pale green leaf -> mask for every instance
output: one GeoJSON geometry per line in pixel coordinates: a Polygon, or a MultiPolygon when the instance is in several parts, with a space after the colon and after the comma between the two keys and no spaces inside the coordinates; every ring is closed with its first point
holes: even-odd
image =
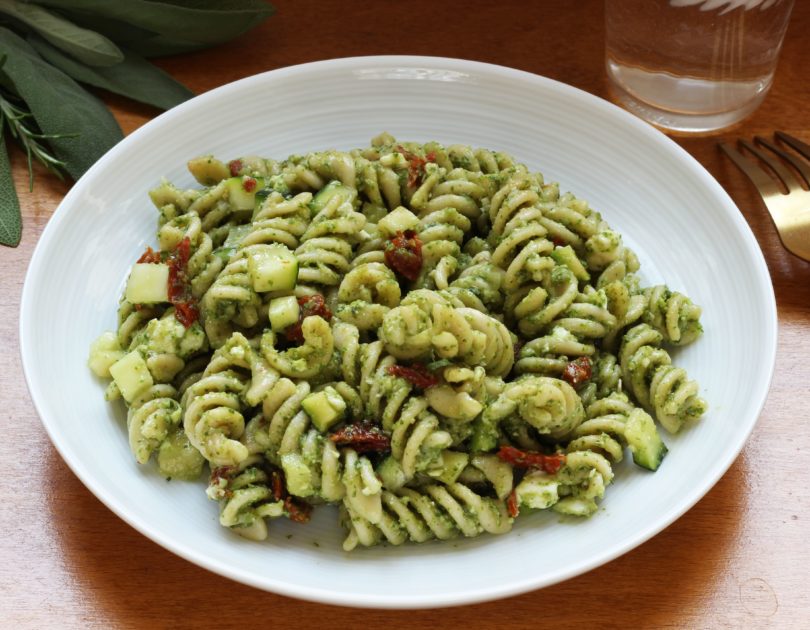
{"type": "Polygon", "coordinates": [[[15,18],[36,32],[53,45],[71,55],[84,64],[96,66],[109,66],[123,61],[123,54],[115,44],[102,34],[80,27],[65,19],[39,6],[15,0],[0,0],[0,13],[5,13],[15,18]]]}
{"type": "Polygon", "coordinates": [[[15,247],[19,244],[21,237],[21,213],[18,199],[13,182],[10,164],[2,132],[0,128],[0,244],[15,247]]]}
{"type": "Polygon", "coordinates": [[[124,50],[124,61],[114,66],[103,68],[84,66],[40,38],[32,37],[28,41],[44,59],[76,80],[165,110],[193,97],[194,93],[161,70],[133,53],[124,50]]]}
{"type": "Polygon", "coordinates": [[[39,4],[57,8],[78,23],[82,23],[82,16],[92,19],[100,17],[119,21],[163,36],[167,39],[206,45],[211,45],[228,41],[254,27],[274,13],[273,5],[261,0],[129,0],[125,2],[106,0],[38,0],[39,4]]]}
{"type": "Polygon", "coordinates": [[[49,142],[57,157],[66,162],[65,169],[74,179],[78,179],[97,160],[123,137],[117,122],[101,101],[84,90],[71,78],[42,59],[30,45],[8,29],[0,28],[0,56],[7,55],[3,71],[11,81],[14,89],[32,113],[41,131],[49,135],[78,134],[78,137],[51,138],[49,142]]]}

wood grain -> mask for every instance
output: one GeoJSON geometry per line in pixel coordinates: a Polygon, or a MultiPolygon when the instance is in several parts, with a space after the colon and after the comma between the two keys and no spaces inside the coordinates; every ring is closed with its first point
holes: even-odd
{"type": "MultiPolygon", "coordinates": [[[[38,237],[68,187],[45,176],[38,177],[34,193],[22,192],[24,233],[18,249],[0,248],[0,460],[3,465],[0,488],[0,628],[190,628],[268,625],[279,628],[316,627],[456,628],[601,627],[678,628],[810,628],[810,486],[808,405],[810,398],[810,265],[785,252],[753,187],[716,149],[717,137],[679,139],[735,199],[765,253],[776,293],[780,330],[776,370],[770,394],[755,431],[737,461],[701,502],[665,531],[628,554],[596,570],[553,587],[496,602],[442,611],[370,611],[312,604],[258,591],[209,573],[163,550],[111,514],[70,472],[48,440],[26,389],[18,349],[18,312],[24,274],[38,237]]],[[[356,55],[417,54],[460,57],[510,66],[558,79],[605,98],[608,92],[603,67],[602,2],[598,1],[494,2],[469,1],[460,12],[456,4],[422,0],[348,4],[336,1],[279,1],[277,15],[248,35],[216,49],[159,61],[161,66],[198,92],[262,71],[314,60],[356,55]]],[[[810,142],[810,83],[807,79],[810,3],[797,2],[773,90],[756,114],[719,138],[728,139],[781,129],[810,142]]],[[[103,94],[127,134],[157,115],[156,110],[103,94]]],[[[13,173],[20,191],[26,190],[23,156],[13,151],[13,173]]]]}

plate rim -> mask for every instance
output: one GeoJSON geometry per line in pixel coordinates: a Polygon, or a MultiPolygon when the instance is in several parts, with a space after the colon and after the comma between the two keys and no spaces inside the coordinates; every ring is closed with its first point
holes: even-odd
{"type": "Polygon", "coordinates": [[[668,527],[700,501],[728,470],[740,454],[761,416],[773,379],[778,339],[778,319],[773,284],[763,253],[749,225],[730,196],[701,163],[673,140],[652,126],[599,96],[553,79],[522,70],[485,62],[444,57],[401,55],[371,55],[321,60],[265,71],[219,86],[151,119],[128,135],[97,161],[71,188],[56,208],[42,232],[28,263],[20,299],[19,344],[24,376],[33,404],[50,440],[62,459],[90,492],[115,514],[141,534],[170,552],[214,573],[257,588],[300,599],[343,606],[400,609],[445,607],[483,602],[524,593],[564,581],[603,565],[639,546],[668,527]],[[448,596],[440,593],[429,596],[358,594],[348,601],[345,594],[322,588],[286,583],[271,576],[262,576],[214,561],[154,531],[148,521],[129,511],[95,485],[93,478],[78,458],[74,458],[60,440],[56,425],[46,419],[40,399],[43,393],[34,373],[29,316],[34,308],[32,281],[41,272],[53,235],[68,215],[68,208],[82,193],[95,174],[155,127],[163,125],[210,100],[214,100],[247,85],[330,68],[377,67],[391,64],[494,74],[518,82],[526,81],[584,100],[586,105],[603,109],[639,130],[653,142],[678,156],[724,206],[744,237],[746,253],[753,264],[757,280],[769,297],[766,310],[768,334],[767,376],[752,399],[757,409],[745,430],[739,433],[735,444],[715,466],[712,475],[705,476],[679,505],[660,516],[624,544],[613,547],[552,575],[515,580],[506,585],[493,585],[448,596]]]}

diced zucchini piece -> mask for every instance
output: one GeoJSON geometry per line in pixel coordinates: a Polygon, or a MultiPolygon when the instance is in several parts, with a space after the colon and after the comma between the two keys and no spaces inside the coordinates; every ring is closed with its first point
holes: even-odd
{"type": "Polygon", "coordinates": [[[268,307],[268,313],[271,329],[276,332],[281,331],[294,324],[298,321],[300,309],[296,296],[286,296],[271,300],[268,307]]]}
{"type": "Polygon", "coordinates": [[[281,456],[281,465],[285,475],[287,488],[290,494],[301,497],[306,497],[314,494],[314,488],[312,482],[312,472],[303,457],[297,453],[288,453],[281,456]]]}
{"type": "Polygon", "coordinates": [[[404,232],[408,230],[415,230],[419,225],[419,220],[417,216],[406,208],[400,206],[392,211],[379,221],[377,225],[380,234],[385,238],[389,238],[396,235],[397,232],[404,232]]]}
{"type": "Polygon", "coordinates": [[[202,471],[205,460],[201,453],[191,444],[182,427],[173,432],[162,442],[158,450],[157,461],[160,472],[164,477],[191,480],[198,478],[202,471]]]}
{"type": "Polygon", "coordinates": [[[668,451],[668,449],[661,439],[656,426],[651,416],[641,409],[636,408],[629,415],[625,425],[625,436],[635,464],[652,471],[657,470],[668,451]]]}
{"type": "Polygon", "coordinates": [[[315,195],[309,205],[313,216],[322,210],[332,198],[337,195],[341,197],[341,201],[354,203],[357,195],[357,191],[344,185],[338,180],[331,181],[315,195]]]}
{"type": "Polygon", "coordinates": [[[446,484],[455,483],[461,473],[467,465],[469,461],[469,455],[466,453],[446,450],[441,454],[442,460],[442,464],[441,468],[434,472],[429,472],[430,476],[446,484]]]}
{"type": "Polygon", "coordinates": [[[169,266],[162,263],[136,263],[133,267],[129,276],[125,293],[125,299],[132,304],[145,304],[166,302],[170,299],[168,294],[169,272],[169,266]]]}
{"type": "Polygon", "coordinates": [[[273,245],[262,249],[248,256],[248,272],[255,292],[282,291],[290,291],[296,286],[298,271],[298,262],[293,253],[283,245],[273,245]]]}
{"type": "Polygon", "coordinates": [[[554,261],[569,268],[576,278],[581,281],[590,281],[590,275],[570,245],[562,247],[558,246],[554,248],[550,255],[554,261]]]}
{"type": "Polygon", "coordinates": [[[252,211],[254,209],[256,192],[264,186],[264,179],[252,177],[246,175],[228,178],[226,183],[230,205],[235,210],[248,210],[252,211]]]}
{"type": "Polygon", "coordinates": [[[325,432],[337,423],[342,419],[347,407],[346,403],[337,391],[332,386],[327,386],[321,391],[310,394],[302,400],[301,405],[303,409],[309,416],[316,428],[321,432],[325,432]]]}
{"type": "Polygon", "coordinates": [[[153,379],[144,360],[138,351],[132,351],[110,366],[109,372],[125,400],[130,403],[141,393],[153,385],[153,379]]]}

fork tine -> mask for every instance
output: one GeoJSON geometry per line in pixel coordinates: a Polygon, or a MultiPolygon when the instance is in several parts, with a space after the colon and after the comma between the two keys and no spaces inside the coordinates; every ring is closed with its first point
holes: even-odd
{"type": "Polygon", "coordinates": [[[779,140],[790,146],[800,154],[807,159],[810,160],[810,145],[790,135],[780,131],[776,131],[774,134],[779,140]]]}
{"type": "MultiPolygon", "coordinates": [[[[789,192],[797,191],[802,189],[799,181],[794,174],[779,161],[774,159],[746,140],[740,140],[740,145],[753,154],[768,166],[786,186],[789,192]]],[[[755,136],[754,141],[756,144],[773,150],[775,153],[780,154],[780,151],[765,139],[759,136],[755,136]]]]}
{"type": "Polygon", "coordinates": [[[774,195],[783,194],[771,177],[767,175],[764,170],[747,159],[738,151],[727,143],[720,143],[720,147],[743,173],[748,176],[759,192],[763,199],[774,195]]]}
{"type": "MultiPolygon", "coordinates": [[[[803,176],[806,183],[810,186],[810,163],[804,161],[798,158],[793,154],[782,149],[774,144],[764,141],[763,144],[787,161],[803,176]]],[[[810,161],[810,145],[807,145],[798,140],[780,132],[776,132],[775,136],[798,152],[806,157],[810,161]],[[799,146],[804,145],[807,149],[806,155],[796,146],[783,139],[781,139],[785,136],[798,143],[799,146]]]]}

